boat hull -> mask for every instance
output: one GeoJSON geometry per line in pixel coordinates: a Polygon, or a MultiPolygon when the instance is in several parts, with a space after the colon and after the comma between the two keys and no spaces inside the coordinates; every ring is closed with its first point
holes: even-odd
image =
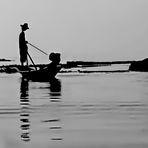
{"type": "Polygon", "coordinates": [[[25,78],[29,80],[38,81],[48,81],[56,78],[54,77],[56,76],[58,72],[57,73],[53,72],[55,73],[40,70],[33,70],[31,71],[22,71],[20,72],[23,78],[25,78]]]}

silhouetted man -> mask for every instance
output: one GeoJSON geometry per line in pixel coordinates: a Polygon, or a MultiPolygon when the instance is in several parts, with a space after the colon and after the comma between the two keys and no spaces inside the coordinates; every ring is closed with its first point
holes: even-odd
{"type": "Polygon", "coordinates": [[[29,62],[27,60],[27,56],[28,48],[27,43],[28,43],[25,38],[25,32],[28,28],[29,30],[29,28],[27,23],[23,23],[25,24],[21,25],[22,32],[20,33],[19,38],[19,42],[20,56],[20,61],[22,66],[24,66],[24,63],[29,62]]]}

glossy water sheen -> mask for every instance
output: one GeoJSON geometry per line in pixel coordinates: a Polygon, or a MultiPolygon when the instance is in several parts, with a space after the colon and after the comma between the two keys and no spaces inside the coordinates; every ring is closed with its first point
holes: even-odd
{"type": "Polygon", "coordinates": [[[0,148],[30,148],[34,147],[39,148],[97,148],[148,148],[148,140],[147,142],[148,133],[148,73],[137,73],[131,72],[129,73],[112,73],[104,74],[106,73],[88,74],[66,74],[58,75],[59,80],[51,83],[47,82],[28,82],[22,79],[19,74],[0,74],[0,148]]]}

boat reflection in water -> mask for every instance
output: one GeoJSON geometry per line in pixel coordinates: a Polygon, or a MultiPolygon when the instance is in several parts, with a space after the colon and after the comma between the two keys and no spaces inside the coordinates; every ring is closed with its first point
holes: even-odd
{"type": "Polygon", "coordinates": [[[53,115],[52,115],[42,122],[46,123],[50,131],[51,134],[52,132],[52,135],[51,140],[54,141],[60,141],[64,139],[62,138],[61,138],[60,134],[62,130],[61,121],[61,117],[59,116],[60,114],[60,109],[57,103],[61,102],[61,81],[58,79],[52,79],[54,80],[50,81],[50,92],[49,94],[50,98],[50,102],[53,103],[54,108],[53,111],[53,115]]]}
{"type": "Polygon", "coordinates": [[[61,84],[60,80],[56,79],[55,79],[51,81],[50,82],[50,94],[49,92],[51,102],[60,102],[61,96],[61,84]]]}
{"type": "MultiPolygon", "coordinates": [[[[34,92],[33,88],[30,88],[31,90],[29,91],[29,84],[30,82],[26,79],[22,77],[20,87],[20,102],[21,110],[20,117],[21,127],[20,125],[21,131],[21,137],[22,141],[29,142],[31,139],[30,135],[34,135],[33,134],[33,133],[31,134],[31,124],[30,120],[34,117],[30,115],[35,112],[36,112],[36,110],[32,110],[32,106],[34,106],[34,105],[30,103],[32,92],[34,92]],[[30,97],[29,95],[30,93],[30,97]]],[[[54,103],[57,103],[61,101],[61,84],[60,80],[56,79],[54,79],[48,83],[46,82],[39,82],[40,85],[46,84],[45,88],[44,87],[40,88],[40,86],[39,85],[35,86],[42,91],[44,91],[40,89],[47,89],[49,90],[48,96],[49,95],[50,102],[54,104],[53,105],[51,104],[52,108],[53,106],[52,110],[57,110],[58,106],[54,103]]],[[[62,128],[60,125],[61,125],[61,120],[59,116],[55,114],[52,116],[53,115],[49,116],[44,115],[42,116],[46,116],[46,119],[42,120],[40,124],[44,124],[45,128],[47,127],[49,131],[51,137],[50,139],[54,141],[58,141],[63,139],[58,135],[57,136],[58,130],[60,134],[60,132],[62,128]],[[57,134],[53,134],[54,133],[55,133],[57,134]]],[[[32,82],[30,83],[35,83],[32,85],[36,85],[36,83],[32,82]]],[[[41,110],[44,110],[44,107],[42,107],[41,110]]],[[[50,105],[49,107],[49,111],[51,109],[50,105]]],[[[40,118],[36,120],[41,120],[40,118]]],[[[36,89],[35,91],[37,91],[36,89]]],[[[33,125],[32,126],[33,128],[33,125]]]]}

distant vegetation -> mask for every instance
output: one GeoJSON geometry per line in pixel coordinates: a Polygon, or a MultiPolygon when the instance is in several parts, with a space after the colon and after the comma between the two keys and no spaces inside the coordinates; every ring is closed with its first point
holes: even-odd
{"type": "Polygon", "coordinates": [[[135,71],[144,72],[148,72],[148,58],[146,58],[146,59],[138,61],[136,61],[132,62],[129,68],[130,71],[135,71]]]}
{"type": "Polygon", "coordinates": [[[2,58],[4,59],[0,59],[0,62],[6,62],[4,61],[9,62],[13,60],[6,59],[2,58]]]}

